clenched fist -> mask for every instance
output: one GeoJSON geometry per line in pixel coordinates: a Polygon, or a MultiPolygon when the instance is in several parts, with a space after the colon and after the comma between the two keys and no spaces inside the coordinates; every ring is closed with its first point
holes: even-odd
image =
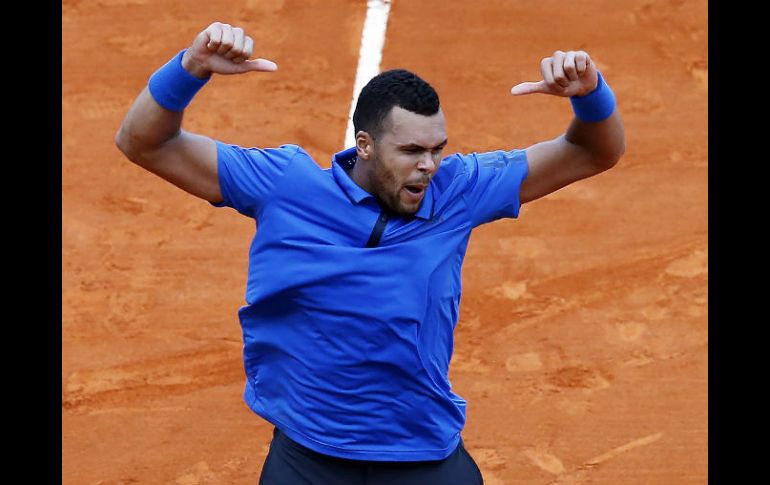
{"type": "Polygon", "coordinates": [[[551,56],[542,59],[540,67],[543,80],[538,82],[526,82],[518,84],[511,89],[512,95],[522,95],[540,93],[566,97],[587,95],[596,88],[598,81],[597,71],[588,54],[583,51],[571,51],[565,52],[558,50],[551,56]]]}
{"type": "Polygon", "coordinates": [[[185,53],[182,59],[182,64],[185,69],[196,77],[207,78],[211,73],[226,74],[238,74],[253,71],[277,71],[277,66],[274,62],[261,58],[249,60],[253,53],[254,45],[253,39],[245,34],[244,29],[219,22],[214,22],[197,35],[192,45],[185,53]]]}

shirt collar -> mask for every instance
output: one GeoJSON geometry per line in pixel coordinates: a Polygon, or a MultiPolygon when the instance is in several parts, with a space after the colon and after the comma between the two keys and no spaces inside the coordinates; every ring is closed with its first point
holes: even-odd
{"type": "MultiPolygon", "coordinates": [[[[373,196],[355,183],[345,170],[353,167],[356,162],[356,147],[351,147],[335,154],[332,158],[332,173],[337,183],[343,190],[351,201],[357,205],[367,198],[374,200],[373,196]]],[[[422,202],[415,216],[422,219],[427,220],[431,219],[433,208],[433,185],[431,182],[426,189],[426,192],[422,202]]]]}
{"type": "Polygon", "coordinates": [[[332,173],[336,181],[354,204],[360,204],[365,198],[375,198],[354,182],[345,170],[350,169],[355,165],[356,159],[356,149],[353,147],[337,153],[333,156],[332,173]]]}

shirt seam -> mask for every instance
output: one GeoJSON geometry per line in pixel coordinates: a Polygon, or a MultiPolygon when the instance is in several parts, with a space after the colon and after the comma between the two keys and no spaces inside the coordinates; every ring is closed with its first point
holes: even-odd
{"type": "MultiPolygon", "coordinates": [[[[461,197],[464,203],[465,209],[465,214],[467,221],[471,226],[471,230],[475,227],[473,224],[473,218],[468,200],[468,191],[471,180],[471,176],[468,170],[467,166],[465,162],[465,157],[461,157],[462,166],[461,169],[462,173],[465,177],[465,185],[461,193],[461,197]]],[[[475,154],[471,154],[467,157],[474,157],[475,161],[475,154]]],[[[459,175],[455,177],[455,179],[459,177],[459,175]]]]}
{"type": "Polygon", "coordinates": [[[286,176],[289,170],[301,148],[300,146],[296,145],[295,151],[290,160],[286,164],[280,176],[274,182],[271,189],[265,197],[265,201],[254,215],[254,220],[259,220],[267,207],[273,203],[274,199],[274,194],[280,184],[286,176]]]}

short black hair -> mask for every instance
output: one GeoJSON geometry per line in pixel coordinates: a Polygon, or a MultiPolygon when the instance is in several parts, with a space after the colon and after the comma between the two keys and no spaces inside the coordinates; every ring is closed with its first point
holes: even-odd
{"type": "Polygon", "coordinates": [[[354,132],[365,131],[376,137],[381,131],[383,122],[393,107],[397,106],[420,115],[429,116],[436,114],[440,107],[438,95],[432,86],[412,72],[402,69],[393,69],[381,73],[371,79],[361,90],[353,116],[354,132]]]}

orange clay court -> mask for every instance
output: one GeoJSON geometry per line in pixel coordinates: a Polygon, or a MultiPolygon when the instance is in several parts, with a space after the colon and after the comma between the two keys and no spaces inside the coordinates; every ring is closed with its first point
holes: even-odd
{"type": "MultiPolygon", "coordinates": [[[[447,118],[449,153],[519,148],[562,134],[573,115],[567,100],[549,96],[512,97],[508,90],[518,82],[539,80],[539,61],[557,50],[587,50],[615,92],[626,129],[627,152],[614,169],[523,206],[520,218],[483,225],[472,235],[463,270],[463,297],[450,375],[454,390],[468,401],[464,443],[481,468],[487,485],[542,484],[706,484],[708,469],[708,222],[707,217],[708,47],[706,0],[537,1],[393,0],[381,68],[403,67],[417,72],[437,89],[447,118]]],[[[300,143],[325,168],[343,144],[366,9],[365,0],[255,0],[237,1],[63,0],[62,199],[62,476],[64,485],[202,484],[256,484],[273,429],[242,402],[244,376],[237,309],[243,304],[248,250],[254,223],[230,209],[215,209],[129,162],[112,142],[121,120],[151,74],[214,20],[241,26],[255,39],[256,55],[277,61],[279,72],[215,78],[197,95],[185,114],[184,128],[245,147],[300,143]]]]}

